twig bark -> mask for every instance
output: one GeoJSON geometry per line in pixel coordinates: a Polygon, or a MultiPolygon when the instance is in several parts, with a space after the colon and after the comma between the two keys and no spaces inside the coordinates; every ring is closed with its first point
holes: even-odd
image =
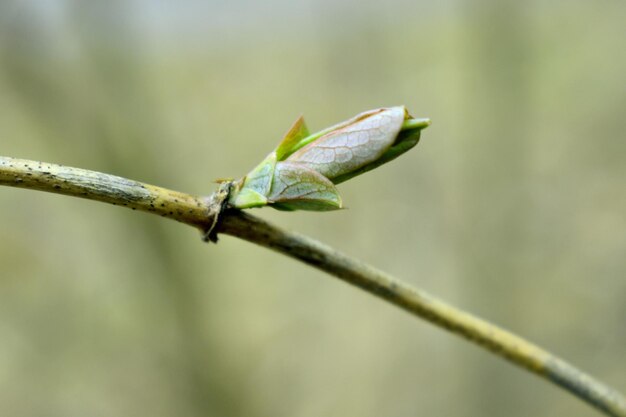
{"type": "MultiPolygon", "coordinates": [[[[328,246],[296,233],[285,231],[258,218],[237,210],[225,210],[216,228],[217,232],[237,237],[268,248],[306,263],[337,277],[455,334],[460,335],[502,357],[560,386],[609,416],[626,417],[626,399],[622,394],[581,371],[556,356],[516,335],[445,303],[423,291],[414,288],[385,273],[336,251],[328,246]]],[[[204,232],[210,228],[215,219],[210,213],[210,198],[194,196],[102,173],[52,164],[4,157],[0,157],[0,185],[46,191],[100,201],[161,215],[198,228],[204,232]]]]}

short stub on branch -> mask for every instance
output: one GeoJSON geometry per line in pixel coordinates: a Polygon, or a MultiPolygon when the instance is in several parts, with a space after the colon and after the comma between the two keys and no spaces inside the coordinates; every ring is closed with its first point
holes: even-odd
{"type": "Polygon", "coordinates": [[[233,185],[234,181],[230,180],[220,181],[219,187],[208,199],[208,203],[209,207],[208,212],[208,217],[212,219],[210,225],[207,230],[204,231],[203,239],[205,242],[209,242],[217,243],[218,239],[217,233],[217,229],[221,216],[222,212],[226,209],[233,185]]]}

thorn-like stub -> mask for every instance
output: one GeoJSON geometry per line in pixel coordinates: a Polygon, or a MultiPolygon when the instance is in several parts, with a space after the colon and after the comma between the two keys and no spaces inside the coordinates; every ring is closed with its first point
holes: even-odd
{"type": "Polygon", "coordinates": [[[221,183],[217,191],[214,192],[209,198],[209,207],[207,215],[211,219],[211,224],[204,234],[202,239],[206,242],[210,241],[217,244],[218,239],[217,232],[217,228],[222,212],[227,208],[230,195],[234,182],[235,181],[226,181],[221,183]]]}

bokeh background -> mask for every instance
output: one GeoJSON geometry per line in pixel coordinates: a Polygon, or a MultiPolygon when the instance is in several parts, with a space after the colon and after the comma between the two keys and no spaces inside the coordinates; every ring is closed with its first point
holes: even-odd
{"type": "MultiPolygon", "coordinates": [[[[314,131],[371,108],[405,103],[415,116],[433,118],[419,146],[393,163],[339,186],[349,210],[331,213],[284,213],[262,208],[254,214],[323,241],[536,342],[618,388],[626,389],[626,106],[625,1],[354,1],[79,1],[0,1],[0,154],[98,170],[196,194],[210,194],[216,178],[242,176],[271,150],[297,115],[303,114],[314,131]]],[[[217,246],[203,245],[196,230],[152,216],[94,202],[5,187],[0,190],[0,414],[8,416],[496,416],[588,416],[594,412],[577,399],[466,342],[306,266],[236,239],[223,237],[217,246]]]]}

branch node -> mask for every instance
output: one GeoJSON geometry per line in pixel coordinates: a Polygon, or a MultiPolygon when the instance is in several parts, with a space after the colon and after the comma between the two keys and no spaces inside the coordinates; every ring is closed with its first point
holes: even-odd
{"type": "Polygon", "coordinates": [[[203,241],[217,243],[218,239],[217,232],[219,223],[221,219],[221,215],[228,205],[228,202],[234,181],[225,181],[220,183],[219,187],[208,199],[208,207],[209,205],[208,214],[209,218],[212,218],[212,221],[208,228],[204,231],[203,237],[203,241]]]}

